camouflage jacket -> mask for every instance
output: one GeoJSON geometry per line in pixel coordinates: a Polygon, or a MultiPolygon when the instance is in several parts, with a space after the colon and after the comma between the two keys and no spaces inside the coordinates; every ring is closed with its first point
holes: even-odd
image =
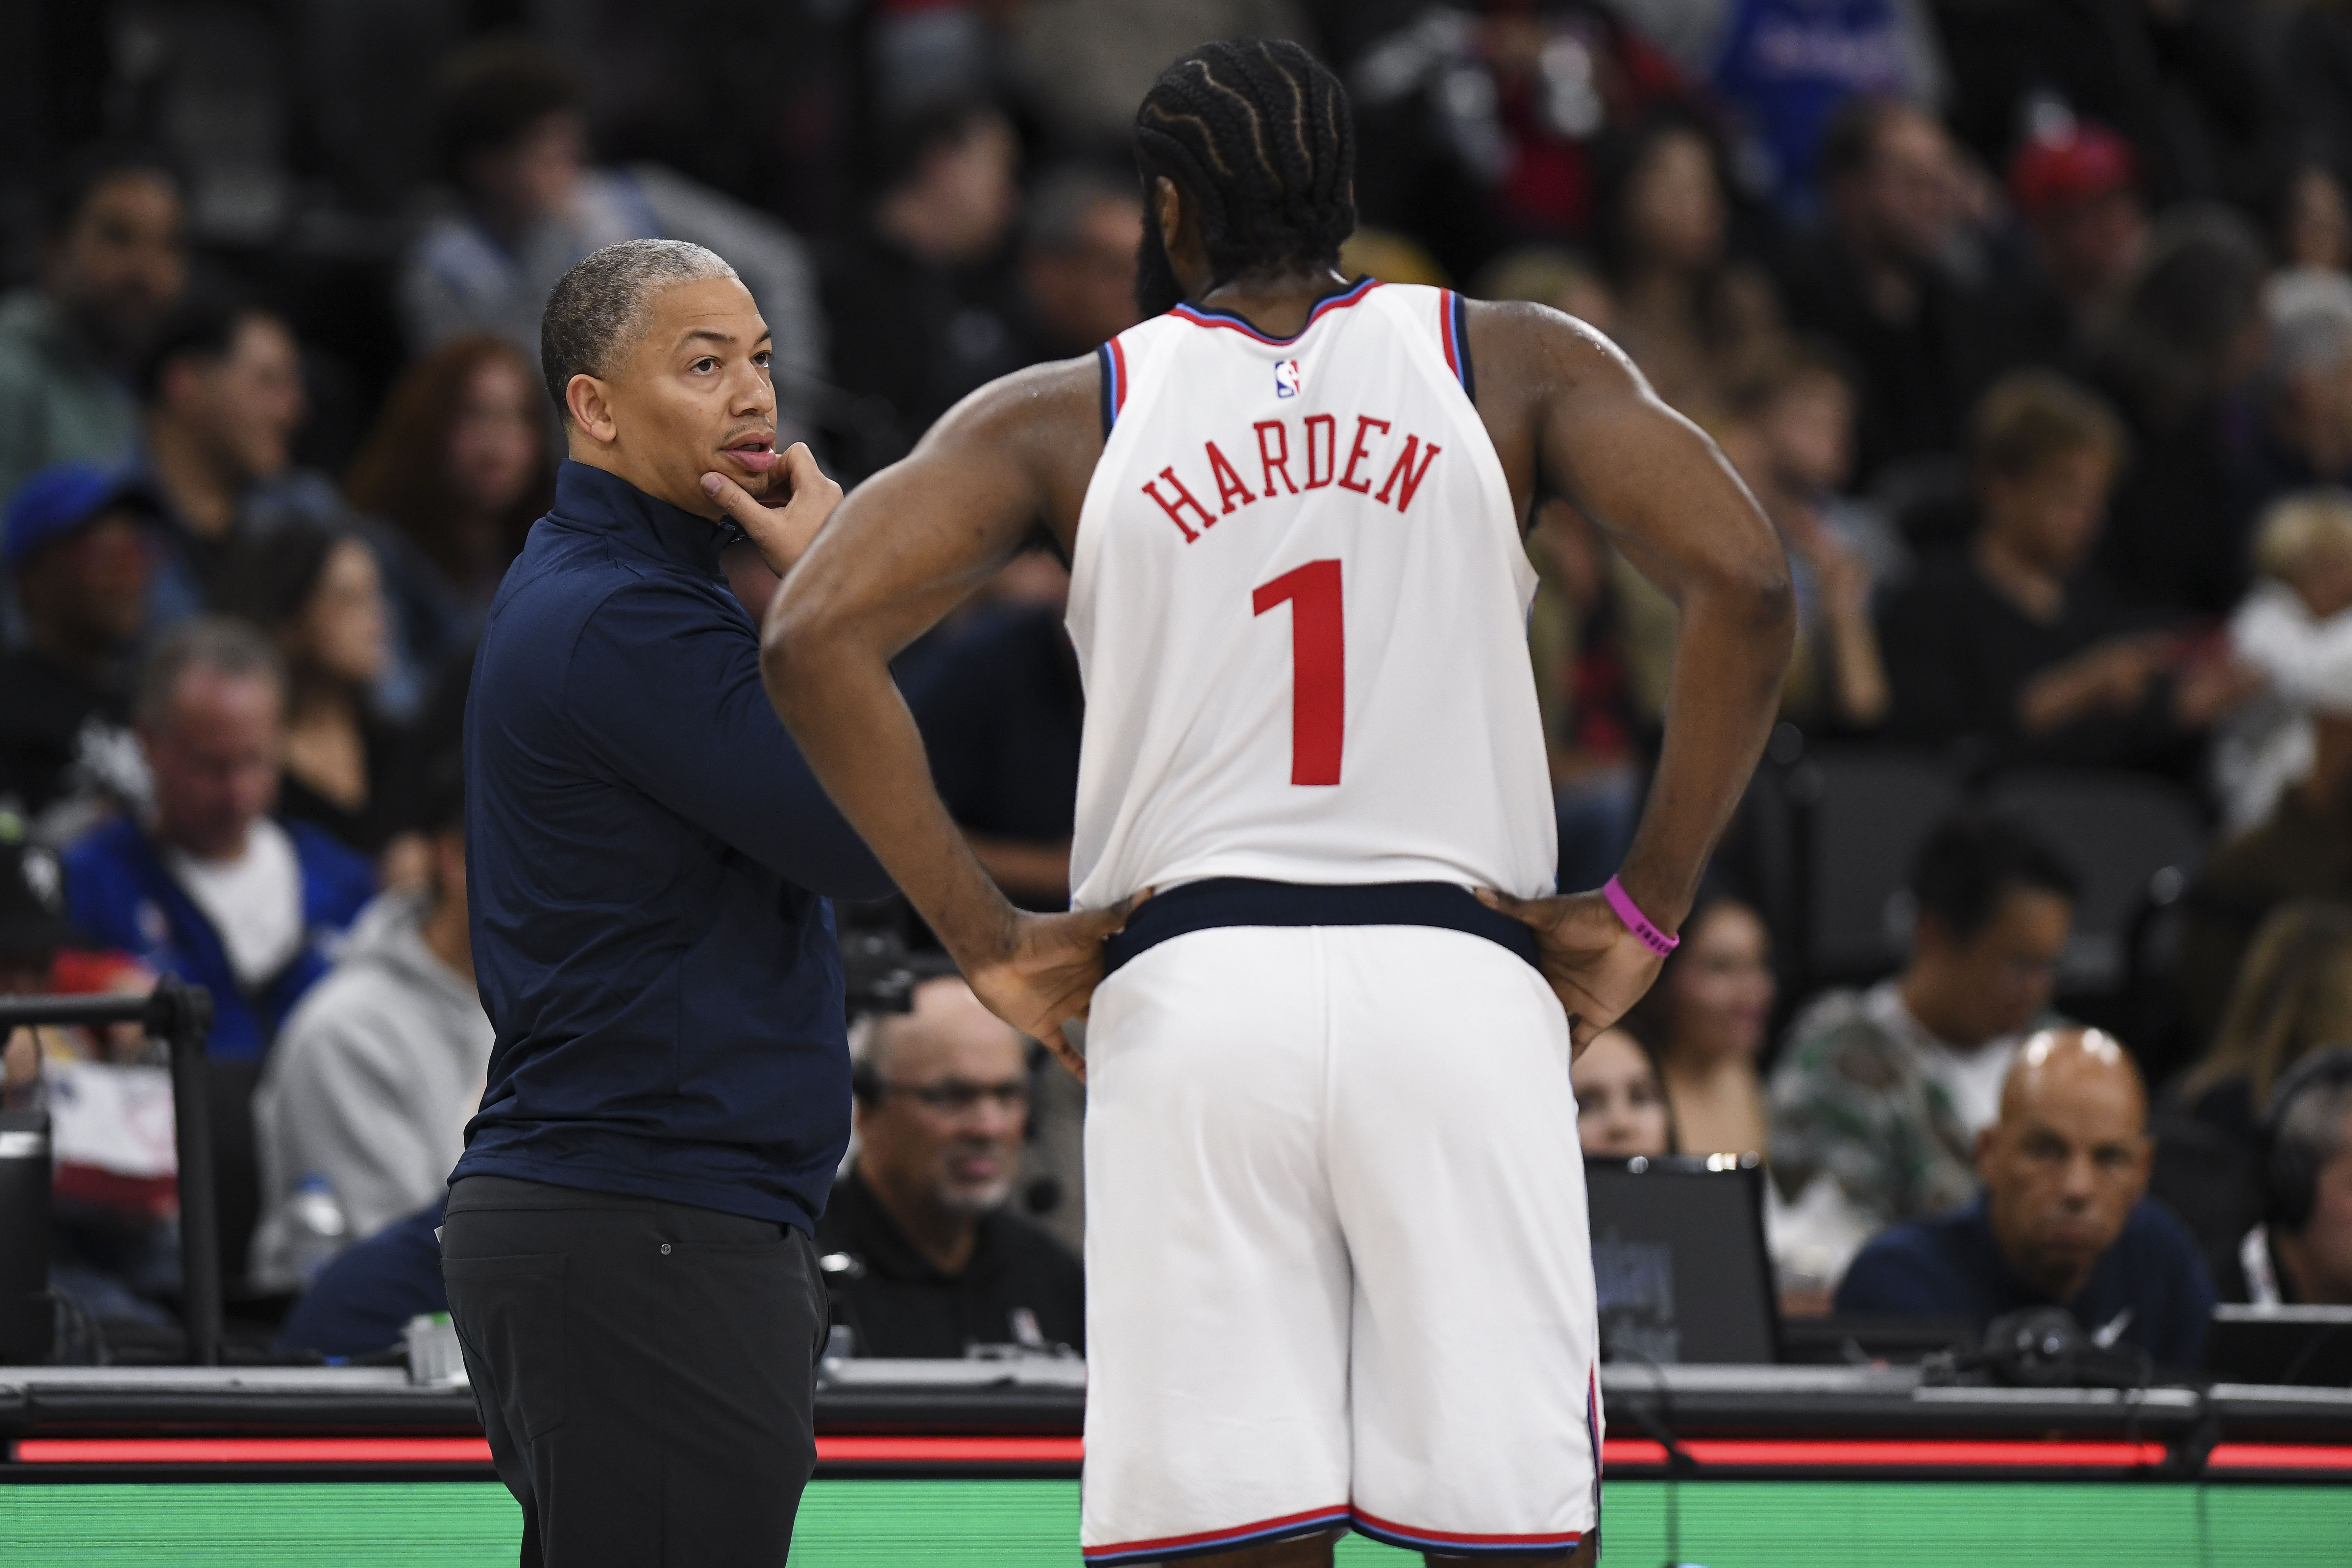
{"type": "MultiPolygon", "coordinates": [[[[1974,1131],[1935,1068],[1937,1043],[1903,1008],[1893,980],[1866,992],[1835,991],[1808,1005],[1791,1026],[1769,1086],[1773,1175],[1784,1197],[1802,1192],[1821,1173],[1831,1174],[1853,1209],[1881,1225],[1925,1216],[1963,1205],[1975,1195],[1974,1131]]],[[[1988,1043],[2005,1063],[2023,1036],[1988,1043]]]]}

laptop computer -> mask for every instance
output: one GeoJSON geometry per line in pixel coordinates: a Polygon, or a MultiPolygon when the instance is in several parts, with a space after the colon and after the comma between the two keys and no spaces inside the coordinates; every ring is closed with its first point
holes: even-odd
{"type": "Polygon", "coordinates": [[[2206,1370],[2220,1378],[2241,1383],[2343,1387],[2352,1386],[2352,1306],[2258,1305],[2221,1304],[2214,1309],[2204,1353],[2206,1370]]]}
{"type": "Polygon", "coordinates": [[[1771,1363],[1779,1359],[1780,1322],[1762,1226],[1764,1171],[1752,1156],[1717,1155],[1586,1161],[1588,1200],[1603,1360],[1665,1364],[1771,1363]]]}

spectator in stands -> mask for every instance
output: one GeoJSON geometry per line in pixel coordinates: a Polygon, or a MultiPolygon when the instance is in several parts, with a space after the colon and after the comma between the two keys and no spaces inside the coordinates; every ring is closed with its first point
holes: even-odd
{"type": "Polygon", "coordinates": [[[400,1346],[406,1325],[415,1315],[448,1312],[438,1233],[446,1216],[446,1191],[423,1209],[401,1218],[336,1254],[310,1283],[289,1314],[277,1341],[282,1348],[342,1357],[368,1355],[400,1346]]]}
{"type": "Polygon", "coordinates": [[[1889,461],[1948,452],[1958,444],[1969,410],[1986,386],[2017,358],[2001,301],[1950,262],[1965,230],[1956,153],[1938,121],[1915,106],[1888,99],[1862,99],[1841,110],[1823,132],[1819,163],[1825,216],[1823,230],[1791,255],[1781,277],[1791,321],[1840,344],[1858,368],[1858,473],[1869,484],[1889,461]]]}
{"type": "Polygon", "coordinates": [[[310,823],[363,856],[383,857],[386,885],[413,883],[422,872],[420,845],[404,844],[397,866],[385,852],[414,824],[403,736],[374,710],[370,694],[387,660],[387,608],[376,556],[357,532],[293,521],[248,543],[226,596],[226,605],[265,631],[275,645],[288,680],[284,763],[276,814],[285,820],[310,823]]]}
{"type": "Polygon", "coordinates": [[[120,148],[100,148],[71,161],[57,183],[45,215],[40,285],[0,298],[0,500],[39,468],[67,459],[115,464],[131,457],[138,433],[137,411],[127,384],[147,336],[179,298],[187,274],[183,204],[178,180],[157,158],[120,148]]]}
{"type": "Polygon", "coordinates": [[[2336,271],[2307,271],[2277,276],[2264,292],[2270,340],[2263,377],[2263,437],[2260,451],[2260,482],[2266,492],[2323,485],[2342,485],[2352,479],[2352,278],[2336,271]]]}
{"type": "Polygon", "coordinates": [[[2352,900],[2352,717],[2316,708],[2310,712],[2311,763],[2300,782],[2282,792],[2270,814],[2258,826],[2224,844],[2208,861],[2186,900],[2175,974],[2183,1037],[2196,1047],[2212,1040],[2256,930],[2274,909],[2293,900],[2307,898],[2352,900]]]}
{"type": "Polygon", "coordinates": [[[1769,964],[1769,938],[1759,915],[1745,902],[1717,891],[1703,893],[1682,926],[1680,946],[1667,960],[1654,985],[1627,1022],[1633,1033],[1651,1051],[1665,1091],[1679,1149],[1685,1152],[1769,1152],[1769,1130],[1759,1066],[1777,984],[1769,964]]]}
{"type": "Polygon", "coordinates": [[[1904,548],[1875,510],[1837,493],[1851,471],[1853,418],[1850,373],[1835,351],[1822,345],[1789,345],[1764,353],[1728,394],[1729,420],[1717,437],[1788,548],[1799,608],[1799,634],[1783,695],[1783,715],[1810,728],[1869,731],[1884,719],[1891,697],[1872,610],[1876,584],[1904,567],[1904,548]]]}
{"type": "Polygon", "coordinates": [[[2119,423],[2101,400],[2045,372],[2012,372],[1988,394],[1979,412],[1971,447],[1982,518],[1967,552],[1931,563],[1885,607],[1880,623],[1893,696],[1886,733],[1918,743],[1972,740],[2006,757],[2080,764],[2185,769],[2193,764],[2197,732],[2254,689],[2255,679],[2225,653],[2152,631],[2085,563],[2097,540],[2107,492],[2126,446],[2119,423]]]}
{"type": "Polygon", "coordinates": [[[1915,909],[1910,956],[1902,973],[1864,991],[1837,990],[1813,999],[1793,1021],[1770,1081],[1773,1176],[1782,1197],[1796,1204],[1823,1182],[1832,1190],[1810,1201],[1843,1216],[1844,1224],[1822,1226],[1846,1238],[1843,1254],[1823,1258],[1822,1278],[1835,1279],[1858,1240],[1892,1223],[1924,1218],[1964,1204],[1973,1191],[1976,1139],[1997,1117],[2001,1085],[2029,1027],[2052,1021],[2047,1006],[2078,893],[2075,878],[2056,852],[2020,823],[1966,813],[1940,825],[1920,848],[1906,882],[1915,909]]]}
{"type": "Polygon", "coordinates": [[[44,469],[20,489],[7,510],[5,554],[7,572],[15,580],[27,635],[23,645],[0,654],[0,798],[41,821],[41,837],[63,843],[119,799],[136,797],[135,750],[128,730],[131,651],[145,623],[154,501],[127,471],[69,462],[44,469]]]}
{"type": "Polygon", "coordinates": [[[2129,1055],[2116,1040],[2094,1029],[2037,1033],[2018,1053],[2003,1088],[1999,1120],[1979,1135],[1976,1153],[1982,1194],[1967,1207],[1937,1218],[1896,1225],[1863,1248],[1835,1294],[1840,1313],[1969,1318],[1979,1331],[1996,1318],[2031,1306],[2061,1305],[2101,1342],[2137,1346],[2164,1368],[2196,1366],[2215,1291],[2189,1233],[2159,1205],[2145,1199],[2151,1153],[2144,1089],[2129,1055]]]}
{"type": "Polygon", "coordinates": [[[803,418],[811,384],[824,371],[824,342],[809,252],[797,237],[773,219],[654,163],[613,169],[590,167],[583,84],[556,58],[536,43],[509,38],[473,45],[450,59],[438,86],[437,125],[441,172],[457,201],[428,225],[403,265],[398,296],[412,345],[420,353],[462,333],[490,332],[505,338],[532,363],[539,357],[541,316],[550,290],[570,267],[601,247],[629,238],[668,237],[706,246],[734,265],[773,333],[780,407],[803,418]]]}
{"type": "Polygon", "coordinates": [[[407,641],[428,664],[464,649],[472,640],[505,570],[520,551],[528,530],[551,500],[551,471],[543,391],[533,363],[504,339],[482,332],[454,336],[402,373],[345,479],[344,495],[360,513],[386,521],[404,539],[404,559],[420,563],[412,574],[393,573],[387,578],[407,641]]]}
{"type": "MultiPolygon", "coordinates": [[[[2276,248],[2286,271],[2352,271],[2352,200],[2348,202],[2344,183],[2327,164],[2315,161],[2301,164],[2286,183],[2277,213],[2276,248]]],[[[2352,26],[2347,26],[2345,38],[2352,44],[2352,26]]]]}
{"type": "MultiPolygon", "coordinates": [[[[63,914],[58,863],[50,853],[27,842],[22,819],[0,810],[0,995],[47,994],[55,954],[76,935],[63,914]]],[[[18,1098],[30,1091],[38,1079],[40,1057],[47,1040],[37,1042],[35,1029],[18,1028],[0,1033],[0,1108],[16,1110],[18,1098]]]]}
{"type": "Polygon", "coordinates": [[[974,1343],[1084,1349],[1083,1270],[1078,1260],[1037,1226],[1006,1210],[1019,1163],[1029,1091],[1025,1041],[983,1008],[961,979],[946,976],[917,986],[910,1014],[877,1019],[855,1076],[857,1152],[818,1222],[817,1243],[835,1299],[835,1321],[852,1329],[856,1353],[890,1357],[961,1358],[974,1343]]]}
{"type": "Polygon", "coordinates": [[[1578,1131],[1582,1152],[1589,1158],[1622,1159],[1667,1154],[1673,1148],[1673,1132],[1666,1100],[1654,1065],[1639,1042],[1624,1030],[1612,1028],[1595,1036],[1571,1066],[1571,1082],[1578,1108],[1578,1131]]]}
{"type": "Polygon", "coordinates": [[[208,1052],[216,1061],[257,1062],[296,1001],[326,972],[328,942],[350,924],[373,890],[368,862],[307,824],[282,825],[271,816],[284,749],[285,678],[275,653],[260,635],[236,622],[202,617],[169,629],[147,656],[131,711],[154,785],[152,816],[110,822],[72,846],[65,857],[69,917],[96,942],[212,990],[215,1012],[208,1052]]]}
{"type": "Polygon", "coordinates": [[[2261,673],[2266,684],[2263,698],[2233,714],[2218,737],[2213,772],[2226,833],[2248,831],[2271,813],[2282,795],[2309,773],[2314,747],[2311,714],[2317,710],[2352,717],[2352,493],[2324,489],[2290,495],[2268,508],[2255,531],[2254,562],[2259,579],[2230,622],[2230,642],[2235,656],[2261,673]]]}
{"type": "Polygon", "coordinates": [[[2080,340],[2093,313],[2118,293],[2146,247],[2148,230],[2147,214],[2137,185],[2137,159],[2128,142],[2097,122],[2068,120],[2028,139],[2009,163],[2008,184],[2012,201],[2028,226],[2040,268],[2064,310],[2042,328],[2061,334],[2051,349],[2080,340]]]}
{"type": "Polygon", "coordinates": [[[1972,0],[1931,7],[1951,66],[1950,114],[1956,129],[1990,161],[2004,157],[2026,116],[2045,105],[2074,105],[2120,131],[2146,162],[2148,190],[2161,203],[2215,194],[2242,197],[2241,172],[2262,169],[2263,140],[2276,129],[2283,98],[2263,44],[2285,30],[2286,13],[2269,22],[2263,8],[2189,0],[1972,0]]]}
{"type": "Polygon", "coordinates": [[[1439,263],[1457,276],[1470,276],[1506,246],[1537,237],[1555,242],[1589,233],[1596,221],[1598,142],[1690,94],[1687,82],[1612,0],[1559,0],[1544,5],[1318,6],[1334,58],[1346,65],[1360,137],[1355,201],[1367,224],[1406,231],[1433,248],[1439,263]]]}
{"type": "Polygon", "coordinates": [[[1754,371],[1757,356],[1770,345],[1779,328],[1779,306],[1766,277],[1728,256],[1729,201],[1716,146],[1686,115],[1664,114],[1603,145],[1597,170],[1595,237],[1615,303],[1613,336],[1668,404],[1695,417],[1718,416],[1729,405],[1733,386],[1754,371]]]}
{"type": "Polygon", "coordinates": [[[873,467],[896,458],[960,396],[1022,363],[1014,327],[1022,315],[1017,289],[1005,260],[1006,243],[1018,215],[1017,141],[1006,118],[992,106],[968,100],[925,109],[887,122],[875,140],[876,194],[862,230],[831,247],[823,267],[824,299],[833,339],[858,349],[839,358],[835,375],[844,388],[877,397],[887,405],[887,429],[877,433],[873,467]]]}
{"type": "MultiPolygon", "coordinates": [[[[2226,1279],[2237,1264],[2242,1239],[2265,1211],[2262,1115],[2287,1074],[2308,1056],[2352,1039],[2352,906],[2328,899],[2300,899],[2282,904],[2259,923],[2227,994],[2227,1005],[2201,1057],[2159,1098],[2154,1192],[2194,1233],[2216,1278],[2226,1279]]],[[[2200,923],[2184,939],[2183,959],[2200,958],[2211,930],[2200,923]]],[[[2202,887],[2191,899],[2192,920],[2214,901],[2202,887]]]]}
{"type": "Polygon", "coordinates": [[[1136,258],[1141,243],[1143,209],[1137,184],[1087,165],[1070,165],[1045,175],[1031,193],[1022,225],[1019,267],[1024,305],[1025,353],[1037,359],[1056,359],[1086,354],[1137,321],[1134,288],[1136,258]]]}
{"type": "Polygon", "coordinates": [[[1825,7],[1804,0],[1620,0],[1620,5],[1638,26],[1661,23],[1704,44],[1704,52],[1673,51],[1694,77],[1710,78],[1748,133],[1748,147],[1779,206],[1794,217],[1810,214],[1816,197],[1816,165],[1822,132],[1840,107],[1858,97],[1881,95],[1932,107],[1944,75],[1931,13],[1900,0],[1866,0],[1825,7]]]}
{"type": "Polygon", "coordinates": [[[159,623],[177,620],[217,605],[241,542],[261,515],[287,506],[304,510],[311,501],[310,477],[291,468],[291,442],[308,410],[298,345],[287,324],[268,311],[213,300],[197,300],[182,308],[161,329],[141,366],[140,394],[145,417],[145,463],[149,481],[163,506],[163,541],[152,611],[159,623]]]}
{"type": "Polygon", "coordinates": [[[2308,1058],[2281,1081],[2267,1115],[2265,1220],[2244,1237],[2225,1298],[2262,1305],[2352,1306],[2352,1047],[2336,1047],[2308,1058]]]}
{"type": "Polygon", "coordinates": [[[264,1215],[253,1249],[252,1278],[265,1290],[299,1284],[293,1265],[298,1237],[286,1207],[310,1177],[321,1177],[344,1215],[347,1239],[355,1243],[438,1199],[463,1149],[463,1129],[480,1100],[494,1034],[475,987],[467,911],[462,793],[453,770],[438,784],[429,816],[430,877],[424,888],[387,891],[359,918],[331,970],[290,1015],[260,1083],[255,1104],[264,1215]]]}
{"type": "Polygon", "coordinates": [[[2187,207],[2160,214],[2140,259],[2090,343],[2096,384],[2120,407],[2129,425],[2131,460],[2115,489],[2099,560],[2112,584],[2132,600],[2164,611],[2221,616],[2233,606],[2248,582],[2245,530],[2255,494],[2249,492],[2242,400],[2261,366],[2264,329],[2260,300],[2266,259],[2250,226],[2233,214],[2215,207],[2187,207]]]}

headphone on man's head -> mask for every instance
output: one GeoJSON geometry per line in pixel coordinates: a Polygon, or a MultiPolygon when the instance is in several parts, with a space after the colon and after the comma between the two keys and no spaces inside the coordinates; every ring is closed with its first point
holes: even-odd
{"type": "Polygon", "coordinates": [[[2307,1142],[2284,1138],[2285,1125],[2296,1101],[2307,1092],[2352,1084],[2352,1046],[2338,1046],[2311,1052],[2294,1063],[2278,1081],[2261,1125],[2265,1150],[2266,1222],[2274,1232],[2297,1233],[2307,1224],[2316,1205],[2321,1163],[2307,1142]]]}

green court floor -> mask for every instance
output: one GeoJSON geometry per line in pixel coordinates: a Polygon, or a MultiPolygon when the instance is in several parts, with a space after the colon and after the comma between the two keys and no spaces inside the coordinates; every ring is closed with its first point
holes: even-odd
{"type": "MultiPolygon", "coordinates": [[[[1717,1481],[1680,1485],[1632,1480],[1609,1487],[1602,1559],[1613,1568],[1661,1568],[1674,1527],[1675,1562],[1714,1568],[2037,1568],[2095,1564],[2116,1568],[2339,1568],[2352,1563],[2352,1486],[1717,1481]]],[[[0,1563],[8,1568],[188,1568],[310,1564],[330,1568],[467,1568],[512,1563],[520,1522],[512,1501],[493,1483],[223,1483],[194,1485],[0,1484],[0,1563]]],[[[793,1568],[1004,1568],[1076,1564],[1076,1483],[1066,1480],[830,1480],[813,1484],[802,1509],[793,1568]]],[[[1345,1568],[1405,1568],[1414,1558],[1351,1536],[1338,1555],[1345,1568]]]]}

